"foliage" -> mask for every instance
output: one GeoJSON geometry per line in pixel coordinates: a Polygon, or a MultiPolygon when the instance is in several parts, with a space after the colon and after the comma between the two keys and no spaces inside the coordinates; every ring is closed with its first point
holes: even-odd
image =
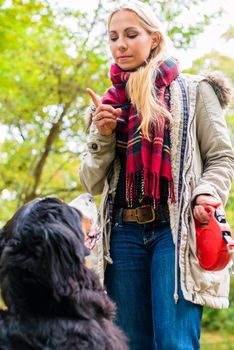
{"type": "Polygon", "coordinates": [[[224,72],[231,81],[234,82],[234,69],[233,64],[234,60],[232,57],[224,55],[219,52],[215,51],[211,51],[195,61],[192,67],[187,71],[190,73],[195,74],[203,72],[209,70],[213,70],[211,71],[218,70],[224,72]]]}
{"type": "Polygon", "coordinates": [[[221,309],[205,308],[203,315],[202,323],[204,328],[205,329],[209,331],[224,331],[228,333],[232,332],[234,328],[234,278],[231,278],[230,299],[230,307],[227,309],[221,309]]]}
{"type": "Polygon", "coordinates": [[[234,26],[231,26],[226,32],[222,34],[222,38],[226,39],[224,40],[229,40],[234,39],[234,26]]]}
{"type": "MultiPolygon", "coordinates": [[[[234,81],[234,58],[221,54],[218,52],[213,51],[196,60],[191,68],[186,72],[194,74],[199,74],[205,71],[212,71],[221,70],[230,80],[233,85],[234,81]]],[[[229,198],[228,204],[226,208],[227,216],[230,225],[234,233],[234,183],[233,183],[229,198]]],[[[234,100],[231,104],[226,112],[226,119],[230,133],[231,139],[234,145],[234,100]]],[[[230,33],[229,29],[226,33],[230,33]]]]}
{"type": "Polygon", "coordinates": [[[220,8],[218,11],[208,14],[204,12],[198,10],[198,6],[205,2],[198,0],[189,0],[179,1],[175,2],[174,0],[159,0],[157,1],[149,1],[150,3],[155,9],[158,14],[158,18],[164,23],[166,27],[166,31],[173,43],[174,47],[179,48],[191,47],[194,42],[194,38],[199,34],[203,32],[205,26],[211,23],[215,18],[220,17],[223,11],[220,8]]]}
{"type": "Polygon", "coordinates": [[[201,336],[201,349],[204,350],[234,350],[234,338],[232,334],[233,333],[228,334],[225,332],[220,331],[222,332],[203,332],[201,336]]]}
{"type": "Polygon", "coordinates": [[[0,190],[8,193],[8,198],[3,198],[5,211],[0,214],[2,220],[9,215],[8,211],[40,195],[57,194],[68,198],[80,189],[77,185],[78,156],[83,149],[84,141],[84,110],[88,103],[86,92],[87,82],[92,87],[102,91],[107,84],[106,61],[94,48],[84,50],[83,45],[86,36],[89,31],[89,23],[86,16],[77,11],[72,13],[64,11],[63,16],[72,19],[82,28],[82,32],[71,31],[66,26],[61,24],[62,19],[55,15],[47,3],[42,1],[30,1],[26,2],[17,0],[12,2],[12,6],[2,8],[0,21],[1,45],[1,53],[0,76],[3,83],[0,93],[1,121],[5,129],[5,138],[0,147],[0,190]]]}

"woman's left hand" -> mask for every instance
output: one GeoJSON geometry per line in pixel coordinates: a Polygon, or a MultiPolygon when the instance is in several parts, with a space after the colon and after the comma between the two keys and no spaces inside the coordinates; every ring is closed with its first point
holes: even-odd
{"type": "Polygon", "coordinates": [[[207,224],[209,223],[210,215],[210,214],[205,211],[204,207],[209,206],[217,207],[218,206],[222,203],[214,197],[210,195],[204,195],[206,194],[202,195],[198,195],[195,200],[195,205],[193,210],[193,214],[195,219],[202,223],[207,224]]]}

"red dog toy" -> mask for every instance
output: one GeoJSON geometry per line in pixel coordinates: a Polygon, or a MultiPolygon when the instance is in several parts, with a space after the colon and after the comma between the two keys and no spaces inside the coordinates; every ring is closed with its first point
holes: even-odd
{"type": "Polygon", "coordinates": [[[221,270],[225,268],[232,258],[234,259],[234,241],[231,236],[230,227],[226,221],[225,217],[225,213],[222,207],[220,206],[216,208],[209,206],[205,207],[205,209],[210,215],[210,219],[207,225],[202,224],[195,219],[195,223],[197,244],[197,256],[201,267],[206,270],[212,271],[216,271],[221,270]]]}

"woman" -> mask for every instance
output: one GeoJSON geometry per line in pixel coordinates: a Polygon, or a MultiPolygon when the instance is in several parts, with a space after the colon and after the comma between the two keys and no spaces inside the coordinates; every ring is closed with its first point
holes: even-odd
{"type": "MultiPolygon", "coordinates": [[[[102,193],[101,213],[103,228],[103,241],[96,247],[98,271],[102,277],[102,267],[106,267],[104,281],[109,294],[118,305],[117,323],[127,333],[131,350],[199,349],[200,325],[203,305],[220,308],[228,306],[229,277],[227,268],[218,272],[207,272],[200,267],[196,255],[195,233],[193,216],[202,223],[207,223],[210,219],[203,206],[226,203],[233,175],[234,157],[221,107],[213,88],[216,79],[180,74],[177,61],[166,53],[165,37],[151,9],[143,2],[131,1],[114,10],[109,17],[108,26],[109,44],[114,63],[111,67],[110,76],[113,86],[104,94],[101,103],[94,91],[87,89],[94,102],[87,153],[81,165],[80,174],[82,185],[94,195],[102,193]]],[[[226,91],[219,82],[220,91],[226,91]]]]}

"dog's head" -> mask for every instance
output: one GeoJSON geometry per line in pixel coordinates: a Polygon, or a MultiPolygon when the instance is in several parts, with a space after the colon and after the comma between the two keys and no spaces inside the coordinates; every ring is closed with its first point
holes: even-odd
{"type": "Polygon", "coordinates": [[[45,198],[43,199],[37,199],[22,206],[0,231],[0,282],[3,298],[8,308],[22,309],[37,312],[48,312],[48,309],[58,310],[58,304],[63,304],[61,301],[74,292],[86,287],[87,283],[94,283],[87,278],[88,271],[84,265],[84,258],[89,252],[84,243],[84,234],[82,228],[82,214],[75,208],[70,206],[55,198],[45,198]]]}

